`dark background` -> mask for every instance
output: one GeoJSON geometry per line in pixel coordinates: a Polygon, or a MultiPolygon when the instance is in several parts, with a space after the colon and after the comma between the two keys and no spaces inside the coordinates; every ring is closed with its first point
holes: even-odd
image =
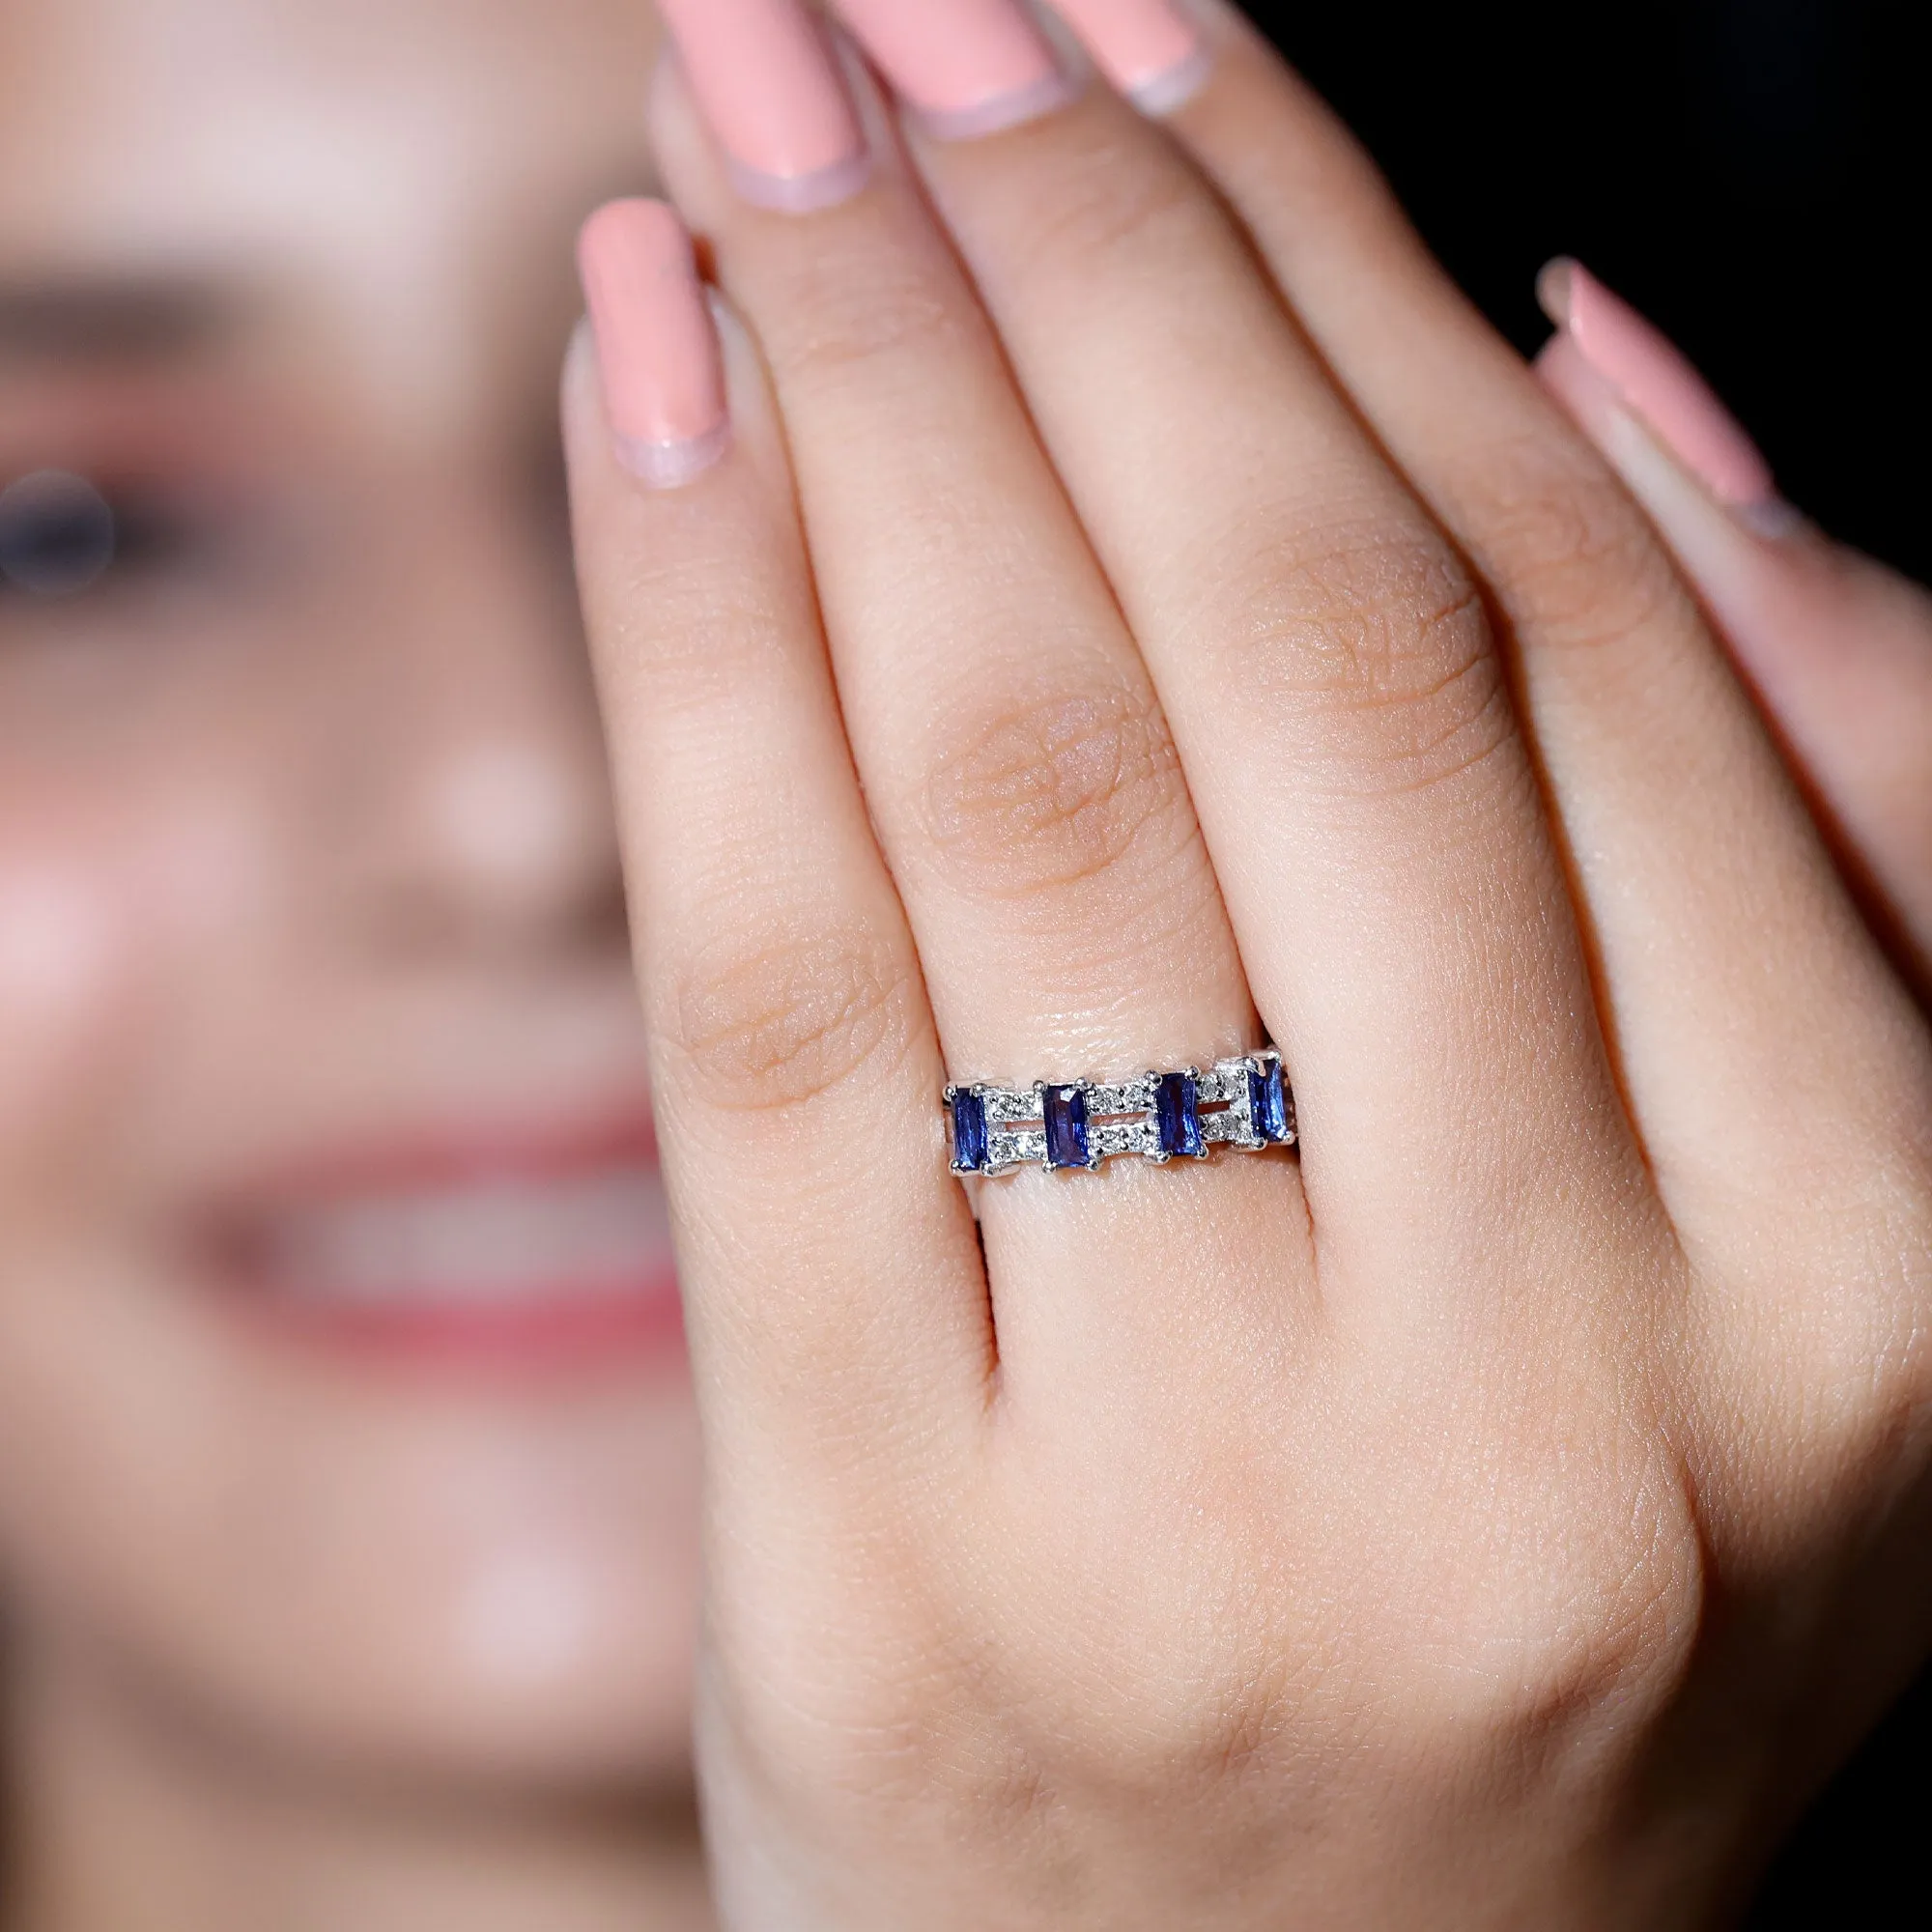
{"type": "MultiPolygon", "coordinates": [[[[1490,316],[1526,352],[1548,337],[1532,288],[1537,269],[1553,254],[1574,254],[1661,324],[1696,360],[1764,445],[1789,497],[1833,532],[1932,582],[1932,352],[1923,295],[1912,297],[1932,216],[1932,99],[1920,45],[1927,0],[1611,0],[1572,8],[1467,0],[1462,6],[1253,0],[1251,10],[1372,146],[1438,253],[1490,316]]],[[[1926,1858],[1932,1781],[1932,1673],[1815,1806],[1765,1885],[1748,1932],[1932,1925],[1932,1873],[1926,1858]]]]}
{"type": "Polygon", "coordinates": [[[1400,0],[1251,0],[1250,9],[1373,147],[1431,241],[1472,296],[1526,350],[1548,336],[1532,293],[1535,270],[1553,254],[1574,254],[1661,324],[1698,361],[1767,448],[1791,498],[1837,533],[1932,582],[1927,472],[1920,456],[1932,408],[1924,297],[1911,297],[1927,233],[1932,173],[1923,0],[1600,0],[1590,6],[1467,0],[1458,7],[1400,0]]]}

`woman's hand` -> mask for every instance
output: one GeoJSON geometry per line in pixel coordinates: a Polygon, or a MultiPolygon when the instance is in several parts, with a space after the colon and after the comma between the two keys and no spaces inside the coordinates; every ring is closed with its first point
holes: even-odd
{"type": "MultiPolygon", "coordinates": [[[[1913,1000],[1854,904],[1798,788],[1656,526],[1568,417],[1431,265],[1351,142],[1231,14],[1211,15],[1212,71],[1163,130],[1098,85],[1058,104],[1027,30],[986,0],[848,0],[847,14],[925,121],[905,145],[864,72],[836,73],[774,0],[683,0],[653,122],[669,190],[716,256],[723,362],[670,217],[638,204],[600,215],[585,248],[603,357],[574,357],[567,401],[583,582],[610,724],[708,1457],[708,1592],[698,1747],[724,1919],[737,1928],[1690,1925],[1732,1902],[1769,1838],[1924,1652],[1932,1298],[1932,1047],[1913,1000]],[[949,1177],[939,1089],[1204,1065],[1269,1037],[1293,1073],[1303,1150],[961,1184],[949,1177]],[[1027,124],[971,139],[994,77],[1027,124]]],[[[1143,81],[1153,14],[1067,0],[1122,81],[1143,81]]]]}
{"type": "Polygon", "coordinates": [[[1545,275],[1544,297],[1560,329],[1539,360],[1539,371],[1653,518],[1766,710],[1860,898],[1925,1004],[1932,1008],[1932,596],[1897,573],[1825,538],[1776,497],[1768,466],[1672,345],[1575,264],[1558,263],[1545,275]]]}

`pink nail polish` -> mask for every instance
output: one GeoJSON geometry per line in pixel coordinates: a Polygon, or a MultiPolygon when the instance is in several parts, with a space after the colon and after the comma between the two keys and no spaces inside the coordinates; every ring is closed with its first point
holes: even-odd
{"type": "Polygon", "coordinates": [[[1168,0],[1056,0],[1057,9],[1069,22],[1113,84],[1151,117],[1172,113],[1200,91],[1211,69],[1211,56],[1198,29],[1168,0]]]}
{"type": "Polygon", "coordinates": [[[864,185],[870,166],[863,133],[822,31],[798,0],[660,0],[660,9],[684,63],[693,92],[725,154],[737,190],[757,206],[805,213],[844,201],[864,185]]]}
{"type": "Polygon", "coordinates": [[[1565,331],[1585,362],[1615,388],[1629,408],[1725,505],[1747,509],[1777,502],[1775,477],[1763,454],[1687,358],[1651,324],[1575,261],[1565,259],[1549,264],[1539,280],[1539,296],[1548,319],[1565,331]]]}
{"type": "Polygon", "coordinates": [[[874,60],[939,139],[970,139],[1020,125],[1065,103],[1073,92],[1047,43],[1014,0],[836,0],[839,10],[874,60]]]}
{"type": "Polygon", "coordinates": [[[580,266],[596,339],[606,408],[619,458],[652,488],[674,489],[689,483],[719,460],[729,442],[728,414],[719,340],[687,232],[676,214],[662,202],[629,199],[605,206],[586,222],[580,241],[580,266]]]}

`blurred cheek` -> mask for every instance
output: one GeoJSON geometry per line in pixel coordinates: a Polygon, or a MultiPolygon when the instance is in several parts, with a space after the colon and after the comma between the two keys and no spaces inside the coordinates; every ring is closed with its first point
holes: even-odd
{"type": "Polygon", "coordinates": [[[139,1004],[140,958],[134,911],[116,855],[83,846],[61,851],[17,849],[0,841],[0,1144],[11,1166],[62,1121],[88,1110],[88,1096],[107,1073],[115,1057],[114,1047],[139,1004]]]}
{"type": "Polygon", "coordinates": [[[236,931],[259,872],[245,816],[208,801],[178,801],[173,810],[146,797],[141,810],[99,815],[97,796],[90,810],[63,810],[66,799],[0,801],[0,1196],[45,1177],[50,1161],[69,1169],[76,1151],[105,1152],[139,1068],[188,1015],[180,1010],[201,968],[218,978],[218,931],[236,931]]]}

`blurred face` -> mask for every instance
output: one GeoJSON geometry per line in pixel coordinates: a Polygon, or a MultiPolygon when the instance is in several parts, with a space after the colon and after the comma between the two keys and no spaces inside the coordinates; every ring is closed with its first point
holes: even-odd
{"type": "Polygon", "coordinates": [[[640,185],[639,113],[654,31],[636,0],[8,0],[0,16],[0,1605],[29,1668],[39,1648],[280,1749],[398,1776],[582,1780],[679,1775],[694,1587],[695,1446],[594,714],[575,625],[554,450],[554,372],[576,307],[569,240],[597,198],[640,185]]]}

